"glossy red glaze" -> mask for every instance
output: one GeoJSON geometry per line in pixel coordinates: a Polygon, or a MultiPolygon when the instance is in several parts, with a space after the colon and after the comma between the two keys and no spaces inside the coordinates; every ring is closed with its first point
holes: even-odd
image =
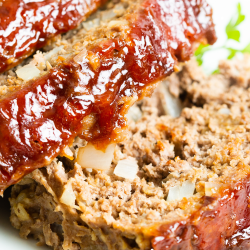
{"type": "Polygon", "coordinates": [[[33,0],[2,0],[0,7],[0,73],[16,65],[25,58],[38,49],[45,45],[48,40],[58,34],[64,33],[74,28],[101,4],[107,0],[43,0],[39,1],[33,0]]]}
{"type": "Polygon", "coordinates": [[[223,191],[220,198],[204,197],[203,206],[202,208],[191,216],[190,220],[177,222],[170,225],[165,225],[160,228],[158,232],[158,236],[153,239],[152,243],[154,250],[173,250],[177,249],[194,250],[215,250],[236,249],[249,249],[249,242],[246,241],[250,238],[250,199],[249,201],[250,185],[249,176],[240,182],[223,191]],[[247,248],[243,247],[247,245],[247,248]]]}
{"type": "Polygon", "coordinates": [[[65,146],[70,144],[78,134],[87,140],[92,141],[96,144],[103,145],[116,140],[118,131],[125,126],[124,112],[129,101],[123,98],[136,97],[141,98],[155,82],[172,73],[177,62],[189,59],[192,54],[192,48],[195,42],[206,39],[211,43],[215,42],[214,28],[211,17],[211,10],[205,1],[173,0],[145,0],[136,12],[126,16],[129,26],[128,33],[125,38],[116,38],[99,42],[88,49],[87,54],[76,63],[74,59],[60,65],[50,71],[48,75],[32,82],[21,90],[0,101],[0,189],[4,189],[11,184],[16,182],[25,175],[36,168],[44,166],[60,153],[65,146]],[[82,119],[89,114],[95,114],[96,120],[95,126],[87,133],[83,129],[84,125],[82,119]],[[98,59],[98,67],[92,67],[92,63],[88,59],[90,55],[98,59]]]}

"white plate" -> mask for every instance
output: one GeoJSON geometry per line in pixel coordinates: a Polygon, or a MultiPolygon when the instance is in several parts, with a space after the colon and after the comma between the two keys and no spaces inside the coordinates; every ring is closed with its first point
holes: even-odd
{"type": "MultiPolygon", "coordinates": [[[[24,240],[19,237],[18,231],[13,228],[10,224],[9,219],[9,207],[7,198],[0,198],[0,249],[15,250],[45,250],[49,248],[45,247],[37,247],[35,240],[24,240]]],[[[220,46],[225,43],[226,38],[225,31],[225,27],[228,22],[233,15],[236,10],[236,4],[241,1],[243,13],[247,15],[250,8],[250,0],[207,0],[213,6],[214,12],[214,20],[216,25],[216,29],[218,37],[218,41],[215,46],[220,46]]],[[[225,59],[227,56],[227,51],[223,50],[208,53],[205,57],[205,61],[204,66],[206,72],[211,72],[217,68],[218,62],[221,59],[225,59]]],[[[250,24],[250,13],[244,22],[240,27],[241,35],[241,42],[238,48],[244,48],[250,41],[250,34],[249,30],[250,24]]],[[[232,45],[236,45],[233,42],[232,45]]]]}

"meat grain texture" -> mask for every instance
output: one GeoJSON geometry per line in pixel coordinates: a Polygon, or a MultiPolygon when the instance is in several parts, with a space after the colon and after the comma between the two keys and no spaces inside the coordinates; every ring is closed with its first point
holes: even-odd
{"type": "MultiPolygon", "coordinates": [[[[129,114],[130,120],[129,139],[124,143],[117,144],[110,169],[106,171],[84,169],[73,160],[66,157],[59,157],[45,168],[35,170],[12,188],[11,205],[11,221],[14,227],[20,230],[21,237],[26,238],[31,236],[38,240],[39,244],[46,244],[54,249],[103,249],[113,250],[122,249],[154,249],[158,250],[167,249],[248,249],[247,229],[250,225],[249,216],[250,211],[248,196],[250,185],[249,177],[250,171],[250,92],[249,88],[250,78],[249,72],[250,64],[250,57],[246,56],[243,60],[223,61],[220,65],[220,74],[206,76],[193,60],[179,71],[163,82],[163,87],[183,104],[183,108],[180,116],[176,118],[166,114],[166,102],[162,98],[162,90],[156,91],[153,97],[136,104],[129,114]],[[114,170],[120,160],[132,158],[136,160],[139,168],[135,179],[130,180],[115,176],[114,170]],[[186,184],[194,186],[193,194],[170,200],[169,196],[174,187],[178,188],[186,184]],[[67,202],[62,198],[66,194],[71,197],[67,202]]],[[[87,143],[77,138],[70,149],[76,157],[78,152],[87,143]]]]}

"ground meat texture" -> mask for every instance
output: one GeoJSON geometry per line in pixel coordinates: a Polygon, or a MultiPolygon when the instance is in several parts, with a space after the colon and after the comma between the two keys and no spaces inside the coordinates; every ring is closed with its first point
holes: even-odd
{"type": "MultiPolygon", "coordinates": [[[[202,75],[203,83],[214,78],[214,85],[220,80],[225,83],[225,93],[207,104],[184,108],[177,119],[157,111],[159,106],[158,94],[137,104],[136,109],[143,116],[137,121],[130,120],[129,141],[117,145],[112,163],[108,171],[89,170],[81,167],[72,160],[56,159],[48,166],[33,172],[12,188],[11,205],[11,220],[13,225],[20,230],[21,236],[26,237],[31,234],[42,243],[46,243],[56,249],[107,249],[112,250],[119,249],[157,249],[197,249],[201,250],[228,249],[247,249],[249,242],[246,237],[250,225],[249,216],[250,211],[248,194],[250,187],[249,177],[250,171],[250,126],[250,117],[248,109],[250,105],[250,96],[246,85],[238,86],[237,80],[232,84],[232,76],[223,74],[209,76],[202,75]],[[115,176],[114,170],[120,160],[128,159],[132,157],[136,160],[139,168],[135,180],[130,180],[115,176]],[[174,187],[181,187],[187,181],[194,184],[195,189],[191,196],[169,201],[168,196],[174,187]],[[65,191],[72,195],[69,203],[65,204],[65,191]],[[230,93],[234,93],[235,99],[229,98],[230,93]]],[[[235,72],[234,68],[246,64],[247,59],[236,62],[223,62],[220,67],[231,66],[231,72],[235,72]]],[[[175,80],[182,79],[178,76],[186,73],[186,69],[192,66],[193,71],[201,72],[194,62],[190,62],[180,73],[175,74],[175,80]]],[[[70,149],[77,154],[77,146],[70,149]]],[[[192,82],[190,75],[185,81],[192,82]]]]}
{"type": "Polygon", "coordinates": [[[171,74],[176,68],[177,62],[189,60],[193,52],[194,46],[199,42],[214,43],[216,39],[212,19],[212,10],[205,0],[192,2],[188,0],[174,1],[144,0],[131,3],[130,1],[122,3],[127,5],[127,9],[120,18],[115,18],[101,25],[87,33],[84,38],[80,33],[77,43],[73,43],[66,53],[70,54],[67,59],[61,56],[57,57],[57,64],[44,75],[32,80],[20,89],[9,94],[0,100],[0,167],[0,194],[10,185],[15,183],[33,170],[48,164],[63,151],[65,147],[72,144],[75,137],[79,136],[87,141],[92,142],[98,148],[106,148],[109,143],[121,141],[124,139],[122,134],[126,126],[125,114],[129,108],[135,101],[151,94],[156,86],[156,82],[171,74]],[[93,116],[94,122],[86,128],[85,120],[93,116]],[[171,20],[178,21],[178,25],[173,26],[171,20]]]}
{"type": "Polygon", "coordinates": [[[221,74],[206,76],[202,71],[202,69],[197,67],[197,63],[194,59],[188,64],[177,74],[170,76],[167,80],[170,92],[177,97],[181,96],[182,99],[186,106],[190,106],[194,104],[197,106],[201,106],[208,103],[227,104],[229,108],[231,102],[239,104],[248,98],[250,75],[249,76],[250,59],[246,54],[244,60],[245,64],[243,66],[240,60],[238,59],[230,61],[221,61],[219,67],[221,74]]]}

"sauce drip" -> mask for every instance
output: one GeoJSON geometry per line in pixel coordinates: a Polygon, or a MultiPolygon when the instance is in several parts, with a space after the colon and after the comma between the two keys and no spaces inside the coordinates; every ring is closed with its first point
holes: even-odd
{"type": "MultiPolygon", "coordinates": [[[[127,109],[133,99],[141,99],[144,95],[148,95],[155,86],[156,82],[174,71],[174,67],[177,62],[188,60],[192,55],[194,43],[206,39],[210,43],[215,42],[214,26],[211,17],[212,11],[205,1],[174,0],[144,0],[135,12],[126,16],[127,30],[125,35],[100,41],[88,48],[85,54],[72,59],[54,68],[46,75],[36,80],[32,81],[22,89],[12,94],[0,101],[0,190],[4,190],[8,186],[18,181],[26,174],[37,168],[45,166],[62,151],[65,146],[71,144],[76,136],[80,136],[100,147],[118,139],[119,132],[127,125],[124,116],[127,109]],[[84,118],[90,114],[95,116],[95,124],[90,128],[85,128],[84,118]]],[[[125,27],[120,26],[113,28],[115,33],[119,29],[124,32],[125,27]]]]}
{"type": "Polygon", "coordinates": [[[15,66],[38,49],[44,46],[50,39],[59,34],[64,33],[76,27],[79,23],[106,1],[107,0],[64,0],[44,0],[40,1],[32,0],[6,0],[1,1],[0,10],[0,73],[5,71],[15,66]]]}

